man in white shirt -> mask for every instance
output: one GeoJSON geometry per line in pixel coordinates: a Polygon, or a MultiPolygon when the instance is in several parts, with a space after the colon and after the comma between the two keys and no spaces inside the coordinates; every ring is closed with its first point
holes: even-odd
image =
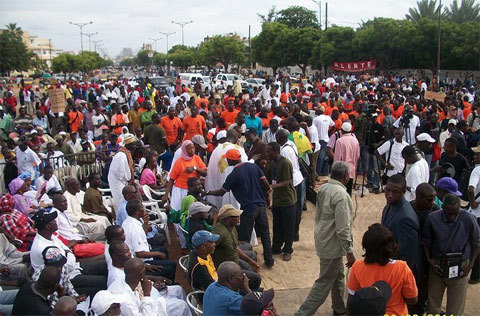
{"type": "Polygon", "coordinates": [[[67,209],[65,213],[73,226],[77,228],[79,232],[86,236],[92,240],[105,240],[105,235],[104,237],[105,229],[111,224],[106,217],[92,214],[86,215],[88,214],[83,213],[82,208],[84,197],[84,192],[80,190],[80,184],[78,180],[74,178],[67,178],[65,181],[66,190],[64,195],[67,200],[67,209]]]}
{"type": "MultiPolygon", "coordinates": [[[[109,249],[109,253],[112,260],[112,264],[109,268],[108,281],[107,280],[108,287],[117,280],[125,280],[125,275],[124,268],[127,261],[131,259],[132,255],[128,246],[128,245],[120,241],[115,241],[110,244],[109,249]]],[[[175,285],[168,285],[166,291],[161,291],[158,295],[165,298],[169,315],[182,315],[187,316],[191,315],[189,308],[185,300],[185,294],[181,286],[175,285]]],[[[157,280],[166,285],[172,283],[168,279],[155,277],[157,280]]],[[[147,264],[145,266],[147,271],[148,269],[147,264]]],[[[156,292],[153,296],[157,296],[156,292]]]]}
{"type": "Polygon", "coordinates": [[[145,265],[139,258],[134,258],[127,261],[124,268],[125,278],[115,280],[108,288],[109,291],[115,294],[120,294],[124,295],[124,300],[120,303],[121,315],[136,316],[167,316],[167,304],[164,298],[157,295],[158,291],[154,288],[154,283],[147,279],[145,275],[145,265]]]}
{"type": "Polygon", "coordinates": [[[74,227],[65,212],[67,210],[68,206],[67,200],[63,194],[60,192],[52,195],[53,207],[51,211],[57,213],[57,218],[56,218],[58,229],[58,234],[69,242],[74,241],[81,241],[85,239],[83,235],[79,234],[78,230],[74,227]]]}
{"type": "MultiPolygon", "coordinates": [[[[471,148],[474,153],[474,157],[475,167],[471,173],[469,181],[468,194],[470,205],[469,211],[475,216],[478,223],[480,226],[480,146],[471,148]]],[[[475,284],[480,282],[480,260],[477,256],[477,259],[472,269],[469,282],[471,284],[475,284]]]]}
{"type": "Polygon", "coordinates": [[[269,127],[262,135],[262,139],[265,144],[268,145],[268,143],[277,141],[276,140],[275,137],[275,135],[279,128],[279,124],[278,120],[271,119],[269,123],[269,127]]]}
{"type": "Polygon", "coordinates": [[[33,269],[36,270],[43,268],[44,262],[42,253],[45,248],[52,246],[59,248],[63,256],[68,259],[63,268],[67,269],[72,283],[79,294],[88,294],[93,295],[97,291],[106,289],[107,275],[106,265],[104,261],[98,261],[86,263],[78,263],[75,256],[69,248],[54,234],[58,228],[56,219],[58,215],[57,212],[48,212],[41,210],[34,214],[32,218],[38,231],[31,248],[30,255],[30,261],[33,269]]]}
{"type": "Polygon", "coordinates": [[[303,203],[305,198],[306,188],[306,182],[300,170],[298,158],[298,150],[296,146],[292,141],[288,140],[289,131],[283,129],[276,132],[276,139],[281,147],[280,152],[281,156],[289,159],[292,165],[293,173],[293,184],[295,188],[297,196],[296,213],[296,217],[293,241],[299,241],[299,229],[301,220],[301,216],[303,211],[303,203]]]}
{"type": "Polygon", "coordinates": [[[159,265],[163,267],[159,274],[175,282],[175,274],[176,266],[175,262],[168,260],[168,253],[164,247],[160,247],[150,250],[150,248],[145,231],[149,229],[149,216],[140,200],[133,200],[128,202],[126,208],[128,216],[122,225],[125,236],[125,242],[135,256],[143,261],[153,265],[159,265]]]}
{"type": "Polygon", "coordinates": [[[403,128],[405,132],[403,138],[409,145],[415,145],[416,129],[420,127],[420,121],[419,117],[413,114],[413,107],[409,105],[405,107],[404,113],[405,114],[392,124],[395,127],[399,127],[403,128]]]}
{"type": "Polygon", "coordinates": [[[321,146],[319,155],[318,156],[316,170],[318,175],[323,176],[327,176],[329,173],[329,168],[328,164],[325,160],[327,153],[327,144],[329,140],[328,132],[331,127],[335,125],[331,117],[324,114],[325,110],[325,106],[321,106],[316,109],[316,116],[313,120],[313,125],[317,128],[318,132],[318,140],[321,146]]]}
{"type": "Polygon", "coordinates": [[[19,141],[19,145],[15,149],[16,156],[17,162],[17,166],[19,174],[26,172],[30,173],[31,175],[35,175],[35,168],[40,166],[41,161],[37,154],[33,150],[28,147],[28,140],[26,136],[21,136],[19,141]]]}
{"type": "Polygon", "coordinates": [[[402,151],[402,156],[407,164],[411,165],[407,172],[405,177],[406,183],[406,189],[404,197],[409,202],[415,200],[415,192],[418,185],[422,183],[428,183],[429,179],[430,171],[428,164],[425,159],[421,156],[417,154],[415,147],[409,145],[405,147],[402,151]]]}
{"type": "Polygon", "coordinates": [[[404,160],[402,156],[402,150],[409,144],[403,140],[403,128],[396,128],[394,131],[394,139],[385,142],[380,146],[379,146],[375,152],[375,156],[386,166],[386,174],[388,178],[403,171],[405,164],[404,160]],[[381,156],[385,155],[385,157],[381,156]]]}
{"type": "Polygon", "coordinates": [[[454,119],[450,119],[448,122],[447,130],[444,131],[440,133],[439,139],[441,151],[442,154],[445,151],[444,146],[446,140],[451,137],[454,132],[456,131],[456,127],[457,121],[454,119]]]}
{"type": "Polygon", "coordinates": [[[313,119],[310,115],[305,117],[305,122],[307,123],[309,135],[310,137],[310,143],[314,146],[313,153],[311,161],[311,166],[310,179],[309,183],[314,184],[316,179],[318,176],[316,168],[318,159],[320,153],[321,147],[318,134],[318,130],[316,126],[314,125],[313,124],[313,119]]]}

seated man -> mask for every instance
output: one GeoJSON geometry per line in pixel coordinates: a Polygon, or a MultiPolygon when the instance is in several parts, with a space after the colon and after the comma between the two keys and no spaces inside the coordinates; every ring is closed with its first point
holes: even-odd
{"type": "MultiPolygon", "coordinates": [[[[208,216],[210,211],[212,207],[204,204],[200,202],[195,202],[190,205],[189,210],[189,217],[186,223],[186,227],[188,228],[188,236],[187,245],[190,246],[192,237],[196,232],[200,230],[204,230],[211,231],[213,227],[207,223],[208,216]]],[[[218,217],[218,213],[216,211],[214,214],[213,225],[216,225],[218,217]]]]}
{"type": "Polygon", "coordinates": [[[61,271],[56,267],[51,266],[45,268],[40,275],[38,281],[25,283],[18,292],[13,305],[12,315],[41,315],[50,316],[53,309],[50,302],[47,297],[55,292],[60,291],[59,287],[59,283],[61,275],[61,271]]]}
{"type": "Polygon", "coordinates": [[[135,186],[131,185],[127,185],[122,189],[122,193],[124,200],[120,203],[118,208],[116,212],[116,224],[121,226],[123,222],[128,216],[127,212],[126,211],[126,205],[128,201],[135,200],[141,200],[141,198],[135,186]]]}
{"type": "MultiPolygon", "coordinates": [[[[261,276],[253,271],[259,271],[260,267],[257,262],[247,255],[239,244],[237,231],[235,227],[239,225],[240,217],[242,210],[235,209],[232,205],[225,205],[219,210],[218,219],[219,221],[211,232],[220,236],[219,240],[216,243],[216,248],[212,256],[214,262],[217,267],[224,261],[233,261],[239,265],[250,281],[250,288],[256,289],[260,286],[261,280],[261,276]]],[[[245,247],[251,248],[250,244],[245,244],[245,247]]]]}
{"type": "Polygon", "coordinates": [[[120,304],[121,315],[164,316],[168,315],[167,310],[167,304],[165,299],[159,295],[156,297],[154,289],[159,286],[159,284],[155,284],[145,277],[145,265],[141,259],[137,258],[133,258],[126,262],[124,267],[125,279],[117,279],[109,286],[108,290],[114,294],[119,294],[124,295],[124,298],[120,304]]]}
{"type": "MultiPolygon", "coordinates": [[[[18,251],[14,245],[9,241],[5,234],[0,233],[0,269],[8,269],[8,279],[17,280],[19,281],[26,280],[27,276],[27,268],[26,263],[30,261],[28,252],[22,252],[18,251]]],[[[0,232],[2,231],[0,227],[0,232]]]]}
{"type": "Polygon", "coordinates": [[[82,205],[84,201],[84,193],[80,189],[80,182],[74,178],[67,178],[65,181],[66,191],[64,194],[67,199],[68,205],[66,213],[71,223],[75,227],[84,235],[93,240],[104,240],[104,235],[105,229],[111,224],[105,216],[92,215],[88,215],[82,212],[82,205]]]}
{"type": "Polygon", "coordinates": [[[187,274],[187,278],[190,284],[193,289],[205,291],[210,284],[218,280],[217,274],[211,255],[215,250],[215,243],[219,238],[220,236],[201,229],[195,233],[192,238],[192,245],[194,248],[190,253],[188,260],[187,274]]]}
{"type": "Polygon", "coordinates": [[[49,165],[45,165],[43,172],[43,175],[39,177],[36,181],[36,185],[37,191],[41,193],[44,192],[48,192],[53,189],[55,189],[55,191],[62,191],[61,185],[60,184],[57,178],[53,173],[54,173],[53,167],[49,165]]]}
{"type": "Polygon", "coordinates": [[[88,178],[90,186],[87,189],[85,193],[84,202],[82,206],[82,211],[85,213],[91,213],[103,216],[109,219],[109,221],[113,221],[114,214],[106,208],[103,202],[102,194],[98,188],[100,188],[102,184],[100,175],[96,173],[91,173],[88,178]]]}
{"type": "Polygon", "coordinates": [[[91,295],[100,290],[106,289],[107,273],[106,265],[104,261],[100,261],[87,263],[78,263],[75,256],[69,248],[54,234],[57,230],[57,224],[56,219],[58,215],[54,212],[47,213],[45,210],[38,210],[32,218],[38,230],[38,232],[32,244],[30,255],[30,259],[32,267],[35,271],[42,268],[45,263],[42,254],[46,247],[53,246],[59,248],[62,255],[66,257],[67,261],[64,266],[69,272],[69,278],[78,293],[91,295]]]}
{"type": "Polygon", "coordinates": [[[243,315],[241,307],[243,296],[237,292],[242,289],[247,294],[251,292],[248,278],[239,266],[235,262],[229,261],[224,261],[218,268],[218,281],[211,284],[209,286],[205,292],[203,299],[203,315],[243,315]]]}
{"type": "MultiPolygon", "coordinates": [[[[171,281],[167,279],[159,277],[147,276],[147,278],[156,281],[166,287],[165,291],[158,292],[152,288],[152,297],[160,296],[165,298],[169,315],[183,315],[188,316],[190,315],[190,311],[185,300],[186,298],[185,294],[181,286],[175,285],[170,285],[171,281]]],[[[117,280],[125,280],[125,275],[124,268],[127,261],[131,259],[131,254],[127,244],[118,241],[112,243],[108,249],[112,259],[112,266],[109,270],[108,281],[109,286],[117,280]]],[[[147,269],[146,265],[144,269],[147,269]]]]}
{"type": "Polygon", "coordinates": [[[159,274],[175,282],[175,277],[176,263],[168,260],[168,252],[165,247],[158,247],[151,250],[147,240],[146,232],[149,228],[149,216],[140,200],[133,200],[128,202],[126,207],[128,218],[123,222],[122,227],[125,233],[126,240],[124,240],[136,257],[149,264],[162,266],[162,270],[159,274]]]}
{"type": "Polygon", "coordinates": [[[121,315],[120,305],[125,299],[124,295],[118,294],[114,294],[107,290],[97,292],[91,303],[91,308],[96,315],[101,316],[117,316],[121,315]]]}

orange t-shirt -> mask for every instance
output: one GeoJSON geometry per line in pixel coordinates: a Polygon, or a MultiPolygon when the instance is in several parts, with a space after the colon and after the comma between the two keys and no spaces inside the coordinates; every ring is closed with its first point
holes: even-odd
{"type": "Polygon", "coordinates": [[[161,125],[165,131],[167,141],[168,145],[172,145],[177,139],[178,135],[178,128],[182,128],[182,123],[180,119],[177,117],[173,117],[175,118],[171,119],[167,116],[163,116],[159,125],[161,125]]]}
{"type": "Polygon", "coordinates": [[[465,120],[467,119],[469,114],[472,112],[471,105],[470,103],[464,101],[463,104],[464,105],[463,114],[465,120]]]}
{"type": "Polygon", "coordinates": [[[201,105],[202,101],[205,105],[205,111],[208,112],[208,105],[209,103],[207,99],[203,98],[200,98],[196,100],[196,104],[199,110],[200,109],[202,108],[201,105]]]}
{"type": "Polygon", "coordinates": [[[200,175],[195,171],[189,173],[185,172],[186,168],[195,166],[199,169],[206,169],[206,166],[202,160],[199,155],[195,155],[191,160],[185,160],[180,157],[175,163],[172,168],[170,172],[170,179],[173,179],[175,181],[174,185],[179,188],[188,189],[187,182],[189,178],[194,177],[199,177],[200,175]]]}
{"type": "Polygon", "coordinates": [[[351,270],[347,284],[348,291],[350,295],[361,288],[371,286],[378,281],[385,281],[391,286],[391,297],[386,306],[386,315],[408,315],[408,310],[407,305],[403,298],[413,298],[417,296],[418,292],[414,276],[405,261],[399,260],[392,260],[383,267],[376,263],[372,264],[365,264],[364,260],[356,260],[351,270]]]}
{"type": "Polygon", "coordinates": [[[80,111],[76,111],[76,112],[71,111],[68,115],[69,120],[68,123],[70,124],[72,132],[77,132],[79,128],[82,124],[83,120],[83,115],[80,111]]]}
{"type": "Polygon", "coordinates": [[[325,109],[325,113],[323,114],[330,116],[331,116],[331,115],[333,111],[333,110],[337,110],[338,112],[338,108],[336,106],[332,107],[331,106],[327,106],[325,109]]]}
{"type": "Polygon", "coordinates": [[[226,110],[221,113],[221,117],[224,118],[225,122],[233,124],[234,123],[235,123],[236,118],[239,112],[238,110],[234,110],[231,112],[230,112],[227,110],[226,110]]]}
{"type": "Polygon", "coordinates": [[[398,107],[397,110],[393,110],[392,112],[392,116],[394,116],[396,120],[397,119],[400,118],[403,114],[404,110],[404,106],[402,105],[398,107]]]}
{"type": "Polygon", "coordinates": [[[219,104],[218,105],[214,103],[211,107],[212,111],[213,111],[217,113],[221,113],[222,111],[222,106],[223,105],[219,104]]]}
{"type": "Polygon", "coordinates": [[[190,116],[185,117],[182,125],[182,129],[186,132],[185,133],[183,140],[190,140],[196,135],[203,135],[203,130],[206,129],[206,123],[204,118],[202,115],[198,115],[194,118],[190,116]]]}
{"type": "Polygon", "coordinates": [[[342,122],[342,124],[345,120],[349,119],[349,116],[344,112],[343,112],[339,114],[339,118],[342,122]]]}
{"type": "Polygon", "coordinates": [[[341,119],[337,119],[335,122],[335,126],[334,124],[336,130],[341,130],[341,129],[343,123],[341,119]]]}

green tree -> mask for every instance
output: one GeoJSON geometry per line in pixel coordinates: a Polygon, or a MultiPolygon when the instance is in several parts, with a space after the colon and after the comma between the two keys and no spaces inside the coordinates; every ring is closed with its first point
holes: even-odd
{"type": "Polygon", "coordinates": [[[25,71],[29,68],[31,60],[33,56],[26,46],[23,42],[22,37],[23,31],[14,23],[10,23],[5,31],[0,33],[0,73],[9,73],[14,70],[19,71],[25,71]]]}
{"type": "Polygon", "coordinates": [[[328,66],[335,61],[349,61],[353,60],[352,53],[352,42],[355,36],[355,31],[349,27],[333,26],[322,32],[322,35],[320,39],[314,43],[312,51],[312,56],[310,61],[313,67],[320,70],[322,66],[328,66]]]}
{"type": "Polygon", "coordinates": [[[124,66],[127,67],[131,66],[135,64],[135,62],[133,58],[126,58],[120,62],[120,66],[124,66]]]}
{"type": "MultiPolygon", "coordinates": [[[[432,18],[430,19],[438,18],[438,13],[439,7],[436,0],[419,0],[421,1],[417,1],[417,8],[411,8],[410,7],[409,12],[406,16],[406,19],[411,21],[413,22],[417,22],[421,20],[423,18],[432,18]]],[[[443,13],[444,15],[445,17],[445,13],[443,13]]]]}
{"type": "Polygon", "coordinates": [[[291,6],[286,9],[279,11],[275,20],[275,22],[282,23],[286,25],[290,28],[299,28],[314,27],[312,28],[318,27],[318,20],[315,11],[313,11],[301,6],[291,6]]]}
{"type": "Polygon", "coordinates": [[[450,7],[451,8],[446,8],[446,14],[450,20],[460,24],[464,23],[469,21],[480,22],[480,4],[473,0],[462,0],[460,5],[458,4],[458,0],[454,0],[450,7]]]}
{"type": "Polygon", "coordinates": [[[141,66],[147,66],[151,65],[151,58],[148,57],[148,54],[152,51],[146,50],[140,50],[137,54],[135,58],[135,64],[141,66]]]}
{"type": "Polygon", "coordinates": [[[62,53],[56,57],[52,60],[52,68],[53,72],[61,73],[60,72],[67,74],[65,73],[75,72],[80,70],[80,65],[77,57],[74,55],[66,53],[62,53]]]}
{"type": "Polygon", "coordinates": [[[272,6],[267,13],[267,14],[262,15],[264,14],[257,13],[257,15],[260,19],[262,24],[274,22],[277,15],[276,7],[274,6],[272,6]]]}
{"type": "Polygon", "coordinates": [[[166,63],[166,58],[167,58],[166,54],[155,52],[154,51],[153,60],[153,64],[156,66],[164,66],[166,63]]]}
{"type": "Polygon", "coordinates": [[[201,63],[205,65],[214,66],[220,61],[224,66],[227,70],[230,64],[242,64],[246,62],[245,53],[245,44],[235,36],[228,36],[216,35],[203,42],[199,48],[199,55],[201,63]]]}
{"type": "Polygon", "coordinates": [[[309,65],[311,60],[314,43],[320,39],[320,35],[321,31],[317,28],[311,27],[306,28],[288,29],[284,43],[285,44],[283,53],[285,57],[286,63],[289,65],[296,65],[300,67],[305,76],[307,66],[309,65]]]}
{"type": "Polygon", "coordinates": [[[286,48],[285,45],[285,41],[287,36],[288,28],[286,25],[274,22],[272,23],[266,23],[262,25],[262,31],[251,40],[252,58],[253,62],[258,62],[261,66],[273,68],[274,74],[278,68],[288,66],[284,53],[286,48]]]}

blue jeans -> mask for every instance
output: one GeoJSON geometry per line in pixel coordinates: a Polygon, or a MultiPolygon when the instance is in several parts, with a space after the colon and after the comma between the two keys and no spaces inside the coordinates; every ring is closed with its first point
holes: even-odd
{"type": "Polygon", "coordinates": [[[19,290],[17,288],[16,290],[12,290],[0,291],[0,313],[9,316],[11,315],[15,298],[19,290]]]}
{"type": "Polygon", "coordinates": [[[380,176],[379,171],[380,170],[379,163],[378,159],[372,154],[367,153],[367,180],[368,184],[371,184],[374,189],[379,189],[380,176]]]}
{"type": "Polygon", "coordinates": [[[316,167],[317,173],[320,176],[328,176],[329,172],[329,165],[327,161],[325,161],[325,160],[327,156],[327,142],[323,141],[319,141],[321,146],[320,153],[319,153],[316,167]]]}

